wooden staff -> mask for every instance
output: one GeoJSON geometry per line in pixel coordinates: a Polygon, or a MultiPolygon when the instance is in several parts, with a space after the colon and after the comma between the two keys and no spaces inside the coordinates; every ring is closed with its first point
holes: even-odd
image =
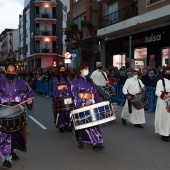
{"type": "Polygon", "coordinates": [[[4,106],[10,108],[14,108],[20,105],[25,103],[26,102],[31,99],[34,99],[34,96],[33,98],[29,98],[29,99],[22,102],[14,106],[4,105],[5,104],[0,104],[0,106],[4,106]]]}

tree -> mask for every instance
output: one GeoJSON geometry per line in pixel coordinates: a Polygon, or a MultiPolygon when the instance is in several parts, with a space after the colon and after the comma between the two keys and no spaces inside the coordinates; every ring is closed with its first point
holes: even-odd
{"type": "Polygon", "coordinates": [[[91,22],[86,20],[82,20],[80,25],[84,27],[79,29],[78,26],[78,25],[73,22],[69,25],[67,27],[65,31],[65,35],[68,36],[66,37],[77,42],[81,48],[82,47],[88,48],[90,46],[84,41],[83,32],[84,29],[83,28],[87,28],[87,30],[88,30],[91,37],[90,37],[89,41],[93,44],[93,49],[91,50],[94,50],[94,48],[98,41],[97,34],[97,27],[93,26],[91,22]]]}

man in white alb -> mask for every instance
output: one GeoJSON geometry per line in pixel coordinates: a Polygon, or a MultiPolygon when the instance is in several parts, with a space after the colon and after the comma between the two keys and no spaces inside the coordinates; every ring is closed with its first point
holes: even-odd
{"type": "Polygon", "coordinates": [[[122,111],[122,115],[121,116],[122,120],[122,124],[125,125],[126,125],[126,121],[127,119],[130,123],[134,124],[134,127],[143,128],[143,126],[141,124],[145,123],[145,119],[144,108],[138,110],[133,107],[133,105],[131,105],[130,101],[134,95],[138,94],[136,93],[141,93],[141,92],[146,90],[144,86],[144,85],[141,80],[137,79],[138,77],[138,71],[134,70],[133,70],[131,78],[127,79],[124,85],[122,90],[127,99],[122,111]]]}
{"type": "Polygon", "coordinates": [[[103,71],[102,70],[102,63],[100,62],[96,62],[96,67],[97,69],[91,74],[91,78],[93,81],[95,85],[102,87],[106,86],[108,82],[107,74],[103,71]]]}

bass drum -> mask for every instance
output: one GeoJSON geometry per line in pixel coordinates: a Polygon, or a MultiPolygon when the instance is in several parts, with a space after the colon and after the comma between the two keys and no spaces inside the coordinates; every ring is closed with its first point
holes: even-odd
{"type": "Polygon", "coordinates": [[[135,95],[131,100],[131,102],[134,108],[138,110],[143,108],[147,105],[148,101],[148,99],[145,94],[146,93],[139,93],[135,95]]]}

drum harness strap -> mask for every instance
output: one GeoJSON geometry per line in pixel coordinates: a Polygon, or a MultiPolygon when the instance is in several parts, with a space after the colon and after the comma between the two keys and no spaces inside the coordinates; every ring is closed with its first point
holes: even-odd
{"type": "MultiPolygon", "coordinates": [[[[164,92],[166,92],[165,83],[164,79],[162,77],[162,83],[164,88],[164,92]]],[[[168,104],[169,103],[167,99],[167,106],[166,107],[168,112],[170,112],[168,108],[169,108],[168,105],[168,104]]]]}
{"type": "Polygon", "coordinates": [[[166,92],[165,83],[164,79],[162,77],[162,83],[164,88],[164,92],[166,92]]]}
{"type": "MultiPolygon", "coordinates": [[[[96,86],[96,90],[97,90],[99,94],[100,92],[100,94],[105,100],[109,100],[110,102],[110,97],[108,93],[105,92],[101,86],[94,85],[96,86]]],[[[102,70],[102,75],[103,75],[106,81],[108,81],[108,80],[103,71],[102,70]]]]}

